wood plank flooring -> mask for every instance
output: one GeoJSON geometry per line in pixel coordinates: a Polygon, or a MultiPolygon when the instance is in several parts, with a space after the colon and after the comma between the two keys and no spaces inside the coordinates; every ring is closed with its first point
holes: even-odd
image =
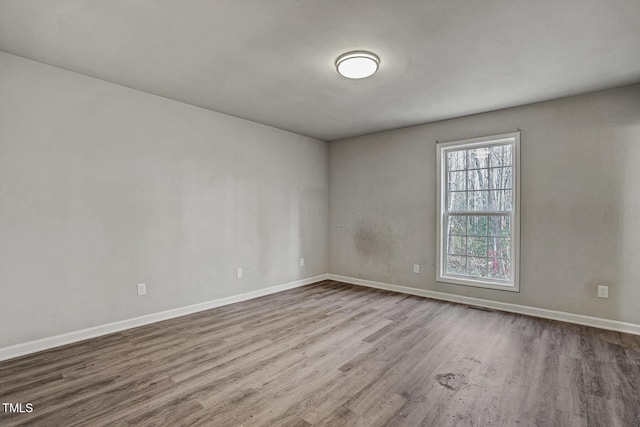
{"type": "Polygon", "coordinates": [[[326,281],[313,285],[101,337],[0,363],[0,402],[33,403],[32,414],[0,413],[0,426],[330,426],[640,426],[640,337],[519,315],[475,309],[462,305],[326,281]]]}

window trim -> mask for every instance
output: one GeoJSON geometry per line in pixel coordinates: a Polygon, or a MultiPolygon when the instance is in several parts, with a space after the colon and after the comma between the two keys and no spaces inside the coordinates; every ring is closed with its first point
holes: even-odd
{"type": "Polygon", "coordinates": [[[447,142],[437,142],[436,146],[437,178],[437,200],[436,207],[437,211],[436,273],[436,282],[515,292],[519,292],[520,260],[520,137],[521,131],[509,133],[447,142]],[[464,150],[482,146],[498,145],[508,141],[513,144],[513,190],[515,194],[513,202],[513,210],[511,214],[512,240],[511,250],[512,254],[512,280],[508,285],[503,281],[447,275],[444,266],[444,258],[446,234],[443,229],[447,206],[445,198],[447,193],[442,184],[447,182],[445,175],[446,171],[446,154],[451,148],[464,146],[464,150]]]}

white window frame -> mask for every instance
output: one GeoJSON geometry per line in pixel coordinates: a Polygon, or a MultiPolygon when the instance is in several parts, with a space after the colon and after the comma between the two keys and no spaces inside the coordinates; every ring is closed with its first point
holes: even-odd
{"type": "MultiPolygon", "coordinates": [[[[456,141],[436,143],[437,157],[437,244],[436,281],[453,284],[515,292],[519,292],[520,250],[520,132],[502,134],[456,141]],[[488,146],[504,144],[506,142],[512,143],[513,167],[513,208],[510,214],[511,220],[511,280],[507,281],[495,279],[478,278],[447,273],[444,265],[446,254],[446,219],[448,214],[447,210],[447,187],[448,183],[446,155],[448,151],[477,148],[488,146]]],[[[478,212],[474,215],[482,215],[483,212],[478,212]]]]}

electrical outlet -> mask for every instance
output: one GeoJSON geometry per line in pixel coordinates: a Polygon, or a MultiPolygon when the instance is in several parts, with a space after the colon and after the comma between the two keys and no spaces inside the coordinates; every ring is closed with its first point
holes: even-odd
{"type": "Polygon", "coordinates": [[[413,267],[413,272],[417,274],[421,273],[420,272],[420,265],[418,264],[414,264],[413,267]]]}
{"type": "Polygon", "coordinates": [[[237,272],[236,275],[238,279],[241,279],[243,276],[243,269],[241,268],[237,268],[237,272]]]}
{"type": "Polygon", "coordinates": [[[138,296],[142,296],[146,295],[146,283],[140,283],[138,284],[137,285],[137,294],[138,296]]]}
{"type": "Polygon", "coordinates": [[[601,298],[608,298],[608,286],[604,286],[600,285],[598,287],[598,297],[601,298]]]}
{"type": "Polygon", "coordinates": [[[304,258],[300,258],[299,266],[300,265],[302,268],[305,264],[305,260],[304,258]]]}

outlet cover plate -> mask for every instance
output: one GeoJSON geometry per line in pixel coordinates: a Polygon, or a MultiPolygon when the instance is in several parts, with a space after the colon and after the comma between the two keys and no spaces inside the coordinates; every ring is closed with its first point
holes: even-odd
{"type": "Polygon", "coordinates": [[[598,297],[601,298],[608,298],[608,286],[604,286],[600,285],[598,287],[598,297]]]}

